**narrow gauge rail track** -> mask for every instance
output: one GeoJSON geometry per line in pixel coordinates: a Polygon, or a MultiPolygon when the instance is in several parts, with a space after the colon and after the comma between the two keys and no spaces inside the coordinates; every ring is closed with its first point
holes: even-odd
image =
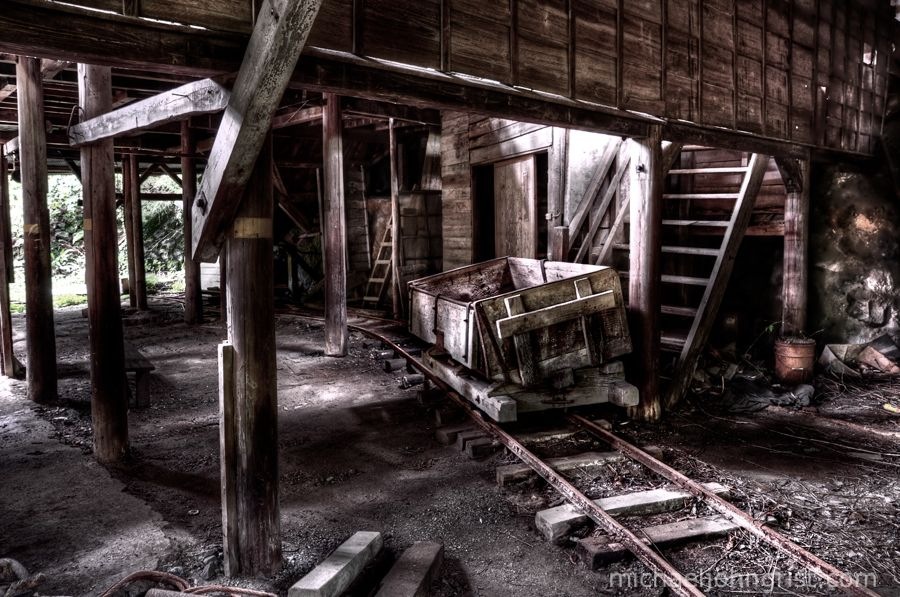
{"type": "MultiPolygon", "coordinates": [[[[673,593],[683,596],[703,596],[702,591],[658,553],[653,545],[643,540],[617,520],[499,425],[483,416],[471,403],[457,393],[431,371],[408,345],[413,341],[402,322],[357,314],[352,312],[348,327],[383,342],[439,388],[480,427],[531,468],[575,507],[587,516],[614,539],[623,545],[666,583],[673,593]]],[[[712,491],[592,421],[580,415],[567,415],[568,421],[608,444],[624,456],[644,466],[684,490],[731,522],[747,531],[779,552],[790,557],[811,572],[847,595],[877,597],[877,593],[862,585],[845,572],[828,563],[717,495],[712,491]]],[[[321,321],[323,316],[309,311],[291,308],[280,312],[321,321]]]]}

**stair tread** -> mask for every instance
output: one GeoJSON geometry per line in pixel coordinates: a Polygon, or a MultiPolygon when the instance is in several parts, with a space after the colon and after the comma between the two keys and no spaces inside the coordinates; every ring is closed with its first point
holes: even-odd
{"type": "MultiPolygon", "coordinates": [[[[709,279],[696,277],[671,275],[661,275],[661,281],[667,283],[701,286],[706,287],[709,283],[709,279]]],[[[619,271],[619,276],[623,278],[628,278],[630,274],[625,271],[619,271]]]]}
{"type": "Polygon", "coordinates": [[[687,332],[673,331],[663,331],[661,334],[661,347],[669,351],[681,351],[685,344],[687,339],[687,332]]]}
{"type": "Polygon", "coordinates": [[[692,318],[696,316],[698,311],[696,308],[690,307],[667,305],[662,305],[661,310],[662,314],[679,316],[692,318]]]}
{"type": "Polygon", "coordinates": [[[690,199],[705,200],[703,199],[717,200],[721,199],[726,200],[735,199],[739,198],[740,193],[667,193],[663,195],[663,199],[690,199]]]}
{"type": "Polygon", "coordinates": [[[748,169],[747,167],[710,167],[708,168],[687,168],[671,169],[668,174],[715,174],[738,173],[746,173],[748,169]]]}
{"type": "Polygon", "coordinates": [[[714,227],[727,227],[730,222],[726,220],[688,220],[668,219],[664,219],[662,224],[673,226],[691,226],[714,227]]]}
{"type": "MultiPolygon", "coordinates": [[[[710,248],[695,247],[679,246],[665,245],[660,248],[663,253],[692,255],[711,256],[717,257],[719,254],[719,250],[710,248]]],[[[614,250],[622,250],[626,251],[630,249],[629,245],[625,243],[616,243],[612,245],[614,250]]]]}
{"type": "Polygon", "coordinates": [[[679,246],[669,245],[665,245],[661,247],[662,253],[684,254],[688,255],[717,256],[719,255],[719,250],[717,249],[701,247],[679,246]]]}
{"type": "Polygon", "coordinates": [[[708,278],[693,277],[689,276],[665,275],[661,276],[662,281],[667,283],[700,286],[707,286],[709,282],[708,278]]]}

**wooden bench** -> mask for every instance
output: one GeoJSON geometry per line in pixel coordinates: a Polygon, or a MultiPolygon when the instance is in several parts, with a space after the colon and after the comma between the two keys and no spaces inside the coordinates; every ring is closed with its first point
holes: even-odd
{"type": "Polygon", "coordinates": [[[125,369],[126,373],[135,373],[135,393],[133,405],[140,408],[149,406],[150,400],[150,392],[149,375],[151,371],[155,370],[155,366],[150,361],[128,342],[125,342],[124,346],[125,364],[125,369]]]}

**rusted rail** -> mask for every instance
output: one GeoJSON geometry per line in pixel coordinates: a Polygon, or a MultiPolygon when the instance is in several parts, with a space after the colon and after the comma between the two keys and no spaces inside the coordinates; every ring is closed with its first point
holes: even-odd
{"type": "MultiPolygon", "coordinates": [[[[484,418],[479,411],[438,377],[417,358],[385,333],[403,323],[385,319],[361,317],[357,315],[348,327],[377,339],[391,346],[395,351],[445,392],[480,427],[492,435],[594,522],[626,547],[662,579],[676,595],[701,596],[705,594],[657,553],[654,549],[617,521],[497,424],[484,418]],[[363,325],[359,321],[369,321],[371,325],[363,325]]],[[[588,419],[578,415],[568,415],[570,421],[596,435],[629,458],[639,462],[696,497],[739,526],[778,550],[793,558],[821,578],[849,595],[865,597],[878,597],[877,593],[863,586],[847,574],[809,552],[686,476],[588,419]]],[[[321,316],[295,312],[299,315],[321,320],[321,316]]]]}
{"type": "Polygon", "coordinates": [[[870,597],[878,597],[877,593],[861,585],[852,577],[816,556],[725,500],[690,478],[593,422],[580,415],[569,415],[567,419],[589,431],[628,457],[639,462],[696,497],[725,517],[779,551],[790,556],[821,578],[850,595],[870,597]]]}

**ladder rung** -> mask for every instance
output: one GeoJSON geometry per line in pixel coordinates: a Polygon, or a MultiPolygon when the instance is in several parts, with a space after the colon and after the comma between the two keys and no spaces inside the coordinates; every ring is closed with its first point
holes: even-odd
{"type": "Polygon", "coordinates": [[[748,169],[747,167],[711,167],[709,168],[693,168],[671,169],[668,174],[718,174],[741,173],[746,173],[748,169]]]}
{"type": "Polygon", "coordinates": [[[363,298],[364,303],[365,302],[376,302],[376,303],[380,300],[379,297],[373,296],[367,296],[363,298]]]}
{"type": "Polygon", "coordinates": [[[739,198],[740,194],[738,193],[673,193],[669,194],[664,194],[662,199],[704,200],[730,200],[739,198]]]}
{"type": "Polygon", "coordinates": [[[663,305],[661,308],[661,313],[668,315],[678,316],[691,318],[695,317],[698,312],[696,308],[679,306],[663,305]]]}
{"type": "Polygon", "coordinates": [[[369,284],[382,284],[385,282],[386,278],[372,278],[369,280],[369,284]]]}
{"type": "Polygon", "coordinates": [[[663,246],[660,250],[664,253],[690,255],[710,256],[717,257],[720,251],[716,249],[695,247],[675,246],[663,246]]]}
{"type": "Polygon", "coordinates": [[[382,260],[378,259],[375,261],[375,265],[385,265],[390,264],[390,260],[382,260]]]}
{"type": "Polygon", "coordinates": [[[703,278],[686,276],[668,275],[661,275],[661,281],[665,283],[698,286],[707,286],[709,282],[709,278],[703,278]]]}
{"type": "Polygon", "coordinates": [[[664,219],[662,223],[668,226],[688,226],[711,227],[727,227],[730,222],[726,220],[668,220],[664,219]]]}

